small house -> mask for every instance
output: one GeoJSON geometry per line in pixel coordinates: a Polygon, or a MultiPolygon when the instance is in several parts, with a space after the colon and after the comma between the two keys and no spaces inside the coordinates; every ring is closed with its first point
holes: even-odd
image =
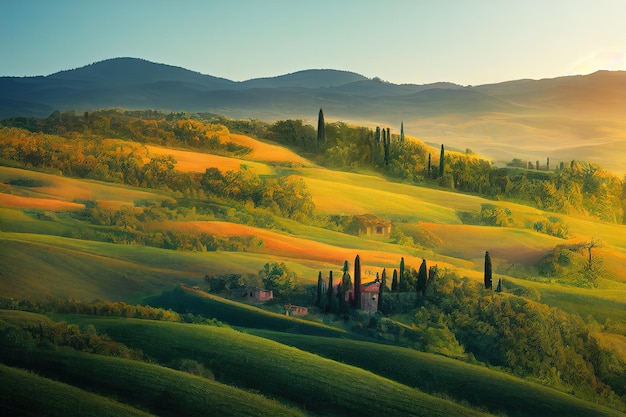
{"type": "Polygon", "coordinates": [[[359,235],[370,236],[379,236],[387,238],[391,236],[391,221],[386,220],[372,214],[366,214],[362,215],[357,215],[353,217],[358,226],[359,235]]]}
{"type": "Polygon", "coordinates": [[[304,316],[308,315],[308,308],[306,307],[298,306],[290,304],[286,304],[284,305],[285,313],[286,315],[291,316],[304,316]]]}
{"type": "Polygon", "coordinates": [[[273,298],[273,290],[268,290],[257,288],[253,288],[249,287],[244,289],[240,291],[240,296],[248,300],[262,302],[274,299],[273,298]]]}
{"type": "Polygon", "coordinates": [[[378,281],[367,283],[360,286],[361,310],[367,312],[372,313],[376,313],[378,310],[378,304],[379,292],[381,283],[378,281]]]}

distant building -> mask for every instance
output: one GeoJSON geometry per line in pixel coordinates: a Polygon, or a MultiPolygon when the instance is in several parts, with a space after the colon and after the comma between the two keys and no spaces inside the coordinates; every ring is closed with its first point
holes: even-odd
{"type": "Polygon", "coordinates": [[[262,302],[274,299],[273,298],[273,291],[257,288],[248,287],[240,291],[239,296],[249,300],[262,302]]]}
{"type": "MultiPolygon", "coordinates": [[[[361,306],[361,310],[370,313],[376,313],[378,310],[378,305],[379,291],[381,283],[378,281],[362,284],[360,288],[361,306]]],[[[344,301],[351,304],[355,296],[355,289],[350,289],[344,293],[344,301]]],[[[334,286],[334,293],[338,294],[340,284],[334,286]]]]}
{"type": "Polygon", "coordinates": [[[361,305],[361,310],[367,312],[372,313],[376,313],[378,310],[378,299],[381,282],[370,282],[372,283],[362,284],[360,289],[361,305]]]}
{"type": "Polygon", "coordinates": [[[369,236],[371,235],[375,236],[390,237],[391,235],[391,222],[379,217],[372,214],[366,214],[362,215],[358,215],[354,216],[354,220],[357,222],[359,235],[369,236]]]}
{"type": "Polygon", "coordinates": [[[304,316],[308,315],[308,308],[306,307],[298,306],[290,304],[285,304],[284,307],[286,315],[291,316],[304,316]]]}

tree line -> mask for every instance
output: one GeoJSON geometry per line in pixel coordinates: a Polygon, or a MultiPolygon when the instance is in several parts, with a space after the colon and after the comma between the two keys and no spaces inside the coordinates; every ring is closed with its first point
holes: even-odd
{"type": "Polygon", "coordinates": [[[419,142],[405,139],[403,123],[400,127],[400,134],[394,134],[389,127],[377,127],[373,129],[351,125],[341,122],[325,122],[323,113],[320,109],[317,131],[302,120],[280,120],[270,124],[257,120],[232,120],[222,117],[211,116],[211,121],[221,123],[236,131],[275,141],[294,148],[323,166],[345,170],[374,169],[389,177],[416,183],[434,184],[459,191],[475,193],[490,198],[503,198],[533,206],[543,210],[566,214],[580,214],[594,216],[602,220],[617,223],[626,223],[626,181],[594,164],[582,161],[572,161],[568,164],[563,163],[551,171],[548,157],[545,167],[516,159],[506,168],[497,168],[490,162],[475,155],[468,149],[465,153],[447,151],[442,143],[438,155],[419,142]]]}

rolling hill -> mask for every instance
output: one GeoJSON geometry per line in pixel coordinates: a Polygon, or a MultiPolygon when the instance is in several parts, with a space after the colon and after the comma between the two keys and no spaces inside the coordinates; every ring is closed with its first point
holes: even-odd
{"type": "MultiPolygon", "coordinates": [[[[14,368],[0,367],[0,376],[35,386],[43,401],[68,406],[50,393],[51,389],[82,397],[80,381],[92,386],[94,408],[114,399],[111,407],[128,414],[145,412],[173,416],[172,403],[194,412],[246,414],[246,405],[228,406],[243,398],[260,406],[247,409],[251,415],[279,413],[299,415],[480,415],[484,412],[512,415],[564,414],[571,415],[619,415],[624,406],[624,352],[626,236],[621,225],[600,221],[586,214],[556,214],[513,202],[457,192],[426,179],[419,184],[393,181],[374,171],[339,172],[319,165],[319,154],[300,155],[278,143],[230,132],[222,125],[218,142],[246,146],[246,152],[208,149],[171,140],[119,139],[75,132],[67,136],[32,133],[42,146],[54,145],[58,159],[85,136],[76,159],[87,160],[82,152],[102,143],[112,168],[127,148],[136,150],[134,186],[120,184],[121,176],[72,178],[58,165],[32,167],[19,159],[0,162],[0,303],[36,309],[59,297],[77,304],[105,300],[141,303],[204,316],[184,318],[204,325],[155,322],[128,317],[104,318],[53,311],[39,322],[51,326],[50,319],[95,326],[116,341],[142,350],[153,363],[136,363],[61,349],[11,351],[1,362],[39,372],[29,377],[14,368]],[[318,273],[340,275],[344,259],[350,264],[358,253],[364,282],[372,281],[385,267],[388,279],[404,257],[407,271],[424,261],[439,266],[429,293],[410,299],[404,310],[375,315],[320,312],[313,302],[318,273]],[[245,305],[229,287],[217,295],[205,292],[227,274],[260,286],[264,264],[284,262],[295,283],[304,285],[294,297],[245,305]],[[356,236],[347,226],[353,215],[374,214],[392,222],[392,236],[356,236]],[[587,259],[584,249],[568,249],[595,239],[603,241],[593,252],[604,268],[593,283],[567,281],[587,259]],[[266,203],[284,189],[295,199],[308,194],[315,207],[303,217],[290,216],[266,203]],[[202,380],[161,367],[182,359],[191,360],[211,370],[219,382],[202,380]],[[483,288],[484,251],[490,250],[496,279],[504,283],[501,295],[483,288]],[[511,222],[489,224],[474,221],[484,207],[499,208],[511,222]],[[311,308],[308,319],[285,317],[283,304],[298,302],[311,308]],[[564,272],[556,277],[540,273],[539,263],[553,255],[564,272]],[[555,237],[538,226],[543,220],[567,226],[568,236],[555,237]],[[152,163],[149,158],[169,156],[179,161],[177,165],[152,163]],[[207,325],[206,317],[234,326],[239,330],[207,325]],[[237,193],[251,184],[262,190],[263,195],[237,193]],[[222,177],[214,170],[203,177],[206,168],[235,172],[222,177]],[[361,397],[376,398],[365,408],[361,397]],[[165,171],[170,179],[154,180],[165,171]],[[568,394],[581,392],[585,401],[568,394]],[[452,356],[446,358],[414,349],[452,356]],[[616,407],[610,410],[592,401],[616,407]]],[[[520,98],[517,102],[476,90],[443,86],[408,93],[401,98],[436,110],[455,95],[459,112],[474,104],[506,113],[531,106],[520,98]]],[[[259,101],[271,94],[333,89],[328,82],[367,83],[354,74],[329,72],[309,87],[294,85],[320,72],[314,71],[262,82],[247,92],[240,86],[222,90],[229,94],[258,94],[259,101]],[[295,84],[288,87],[269,87],[283,82],[295,84]]],[[[13,337],[11,325],[42,329],[26,312],[0,312],[0,337],[32,345],[37,342],[13,337]]],[[[32,137],[17,128],[9,129],[3,151],[10,156],[19,139],[32,137]]],[[[161,68],[168,73],[202,82],[202,76],[174,68],[161,68]]],[[[466,132],[482,122],[464,114],[466,132]]],[[[16,396],[11,406],[24,409],[26,396],[16,396]]],[[[101,83],[117,84],[115,68],[101,83]]],[[[191,124],[172,122],[173,130],[191,128],[191,124]]],[[[13,397],[12,391],[0,388],[0,396],[13,397]]],[[[159,82],[175,87],[177,80],[159,82]]],[[[152,118],[145,124],[159,126],[152,118]]]]}

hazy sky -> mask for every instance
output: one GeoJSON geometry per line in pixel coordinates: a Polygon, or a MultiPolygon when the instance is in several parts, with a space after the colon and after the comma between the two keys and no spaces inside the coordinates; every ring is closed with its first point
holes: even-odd
{"type": "Polygon", "coordinates": [[[397,83],[424,83],[443,81],[474,85],[523,78],[542,78],[573,74],[585,74],[600,69],[626,70],[626,0],[519,0],[444,0],[422,1],[400,0],[266,0],[207,0],[203,1],[119,0],[0,0],[0,76],[44,75],[114,57],[131,56],[182,67],[203,73],[238,80],[278,75],[311,68],[329,68],[347,70],[397,83]]]}

